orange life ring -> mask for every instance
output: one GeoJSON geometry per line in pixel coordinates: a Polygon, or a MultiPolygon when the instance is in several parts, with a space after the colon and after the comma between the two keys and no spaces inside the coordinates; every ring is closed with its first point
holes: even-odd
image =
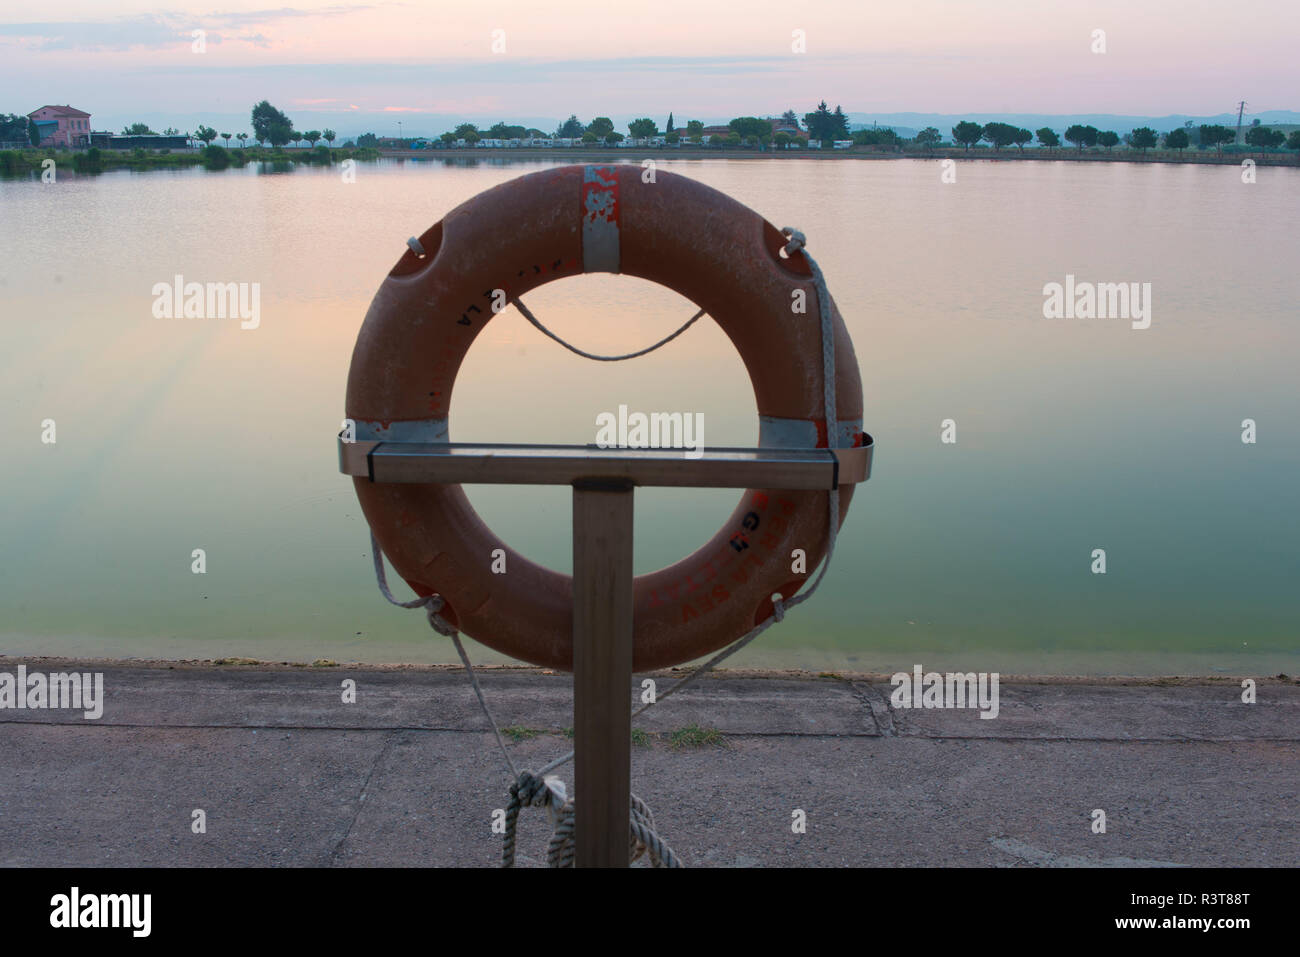
{"type": "MultiPolygon", "coordinates": [[[[408,250],[384,280],[359,332],[349,374],[345,409],[359,441],[446,442],[454,378],[472,342],[493,316],[494,289],[513,299],[546,282],[587,272],[621,272],[666,285],[708,312],[736,345],[751,378],[760,419],[760,447],[790,448],[862,446],[862,394],[858,366],[848,333],[833,302],[839,435],[827,437],[823,396],[823,355],[815,285],[803,252],[781,255],[786,238],[757,213],[707,185],[661,170],[647,183],[639,166],[565,166],[533,173],[490,189],[459,206],[418,238],[424,254],[408,250]],[[807,312],[793,313],[794,290],[804,290],[807,312]]],[[[560,670],[572,669],[572,580],[516,554],[479,519],[460,486],[374,483],[363,477],[353,480],[364,515],[393,567],[418,595],[441,594],[444,618],[471,637],[517,659],[560,670]],[[508,575],[492,574],[492,552],[501,547],[506,552],[508,575]]],[[[816,567],[827,545],[828,492],[749,489],[720,531],[698,551],[671,566],[634,579],[634,667],[641,671],[683,663],[725,646],[771,615],[773,592],[789,598],[808,578],[792,572],[791,550],[804,549],[809,570],[816,567]]],[[[839,499],[841,524],[855,488],[844,484],[839,499]]]]}

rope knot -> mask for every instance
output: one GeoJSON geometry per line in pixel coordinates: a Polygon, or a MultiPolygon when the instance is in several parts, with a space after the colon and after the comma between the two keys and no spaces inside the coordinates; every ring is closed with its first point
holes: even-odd
{"type": "Polygon", "coordinates": [[[445,603],[441,595],[435,594],[426,598],[423,603],[430,626],[437,632],[446,637],[455,637],[458,633],[457,629],[439,615],[445,603]]]}
{"type": "Polygon", "coordinates": [[[789,240],[782,250],[789,256],[805,247],[806,241],[804,234],[800,230],[790,227],[784,227],[781,231],[789,240]]]}
{"type": "Polygon", "coordinates": [[[515,782],[510,787],[510,793],[513,800],[518,801],[521,806],[544,806],[546,799],[547,786],[544,779],[527,771],[522,771],[515,782]]]}

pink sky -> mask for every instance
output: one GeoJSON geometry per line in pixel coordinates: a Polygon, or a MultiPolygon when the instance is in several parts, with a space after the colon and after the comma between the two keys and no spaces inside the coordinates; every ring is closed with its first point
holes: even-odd
{"type": "Polygon", "coordinates": [[[725,3],[673,0],[596,5],[587,0],[532,2],[322,2],[318,0],[161,0],[165,7],[143,0],[46,0],[40,4],[0,1],[0,111],[27,112],[46,102],[70,102],[100,115],[166,111],[243,113],[264,96],[287,110],[432,113],[516,117],[678,112],[679,118],[810,109],[823,97],[851,112],[997,112],[1162,114],[1227,112],[1243,97],[1255,110],[1300,108],[1300,70],[1294,48],[1300,33],[1300,4],[1293,0],[1238,3],[1185,0],[909,0],[794,4],[769,0],[725,3]],[[206,52],[191,51],[193,29],[206,30],[206,52]],[[1095,29],[1106,31],[1106,53],[1091,52],[1095,29]],[[493,30],[504,30],[504,52],[492,52],[493,30]],[[794,31],[804,31],[806,53],[793,52],[794,31]]]}

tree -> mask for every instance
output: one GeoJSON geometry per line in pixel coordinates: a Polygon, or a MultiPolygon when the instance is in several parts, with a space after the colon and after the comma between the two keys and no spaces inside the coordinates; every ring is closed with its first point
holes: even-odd
{"type": "Polygon", "coordinates": [[[605,140],[610,133],[614,131],[614,123],[607,117],[595,117],[587,127],[587,131],[594,133],[598,139],[605,140]]]}
{"type": "Polygon", "coordinates": [[[612,146],[625,139],[624,135],[615,131],[611,131],[605,135],[604,140],[605,143],[612,146]]]}
{"type": "Polygon", "coordinates": [[[487,137],[506,140],[519,138],[520,139],[524,138],[527,134],[526,128],[521,125],[509,125],[503,122],[499,122],[491,127],[487,134],[487,137]]]}
{"type": "Polygon", "coordinates": [[[478,143],[482,138],[476,129],[471,128],[469,131],[464,134],[462,138],[471,146],[478,143]]]}
{"type": "Polygon", "coordinates": [[[451,131],[447,131],[442,133],[439,138],[445,146],[450,146],[457,138],[455,132],[451,131]]]}
{"type": "Polygon", "coordinates": [[[269,129],[267,138],[271,145],[278,148],[287,144],[292,140],[296,140],[296,133],[292,125],[274,124],[269,129]]]}
{"type": "Polygon", "coordinates": [[[1187,130],[1180,128],[1168,132],[1165,136],[1165,147],[1169,149],[1182,150],[1187,148],[1189,144],[1189,138],[1187,130]]]}
{"type": "Polygon", "coordinates": [[[800,129],[798,116],[792,108],[783,113],[781,119],[783,124],[797,131],[800,129]]]}
{"type": "Polygon", "coordinates": [[[241,148],[246,148],[246,140],[248,137],[247,133],[242,132],[235,137],[240,140],[241,144],[241,148]]]}
{"type": "Polygon", "coordinates": [[[222,133],[221,136],[226,142],[227,149],[228,147],[233,134],[227,133],[222,133]]]}
{"type": "Polygon", "coordinates": [[[41,136],[38,128],[34,120],[28,118],[28,123],[27,128],[28,138],[32,146],[36,147],[40,145],[41,136]]]}
{"type": "Polygon", "coordinates": [[[774,137],[774,144],[780,149],[786,149],[793,138],[787,132],[777,132],[774,137]]]}
{"type": "Polygon", "coordinates": [[[282,146],[290,141],[293,130],[292,121],[282,112],[271,105],[266,99],[253,106],[251,120],[255,137],[259,142],[268,141],[275,147],[282,146]]]}
{"type": "Polygon", "coordinates": [[[201,140],[207,147],[218,135],[215,129],[200,124],[194,135],[196,139],[201,140]]]}
{"type": "Polygon", "coordinates": [[[1234,130],[1221,125],[1201,125],[1199,128],[1200,144],[1204,149],[1214,145],[1221,154],[1223,144],[1235,141],[1236,135],[1234,130]]]}
{"type": "Polygon", "coordinates": [[[321,140],[321,131],[317,130],[310,130],[302,134],[302,138],[304,139],[314,148],[317,141],[321,140]]]}
{"type": "Polygon", "coordinates": [[[689,120],[687,124],[687,131],[688,135],[693,137],[702,135],[704,128],[703,122],[698,120],[689,120]]]}
{"type": "Polygon", "coordinates": [[[1036,131],[1036,136],[1040,144],[1050,152],[1053,148],[1060,146],[1060,139],[1057,133],[1050,128],[1044,127],[1036,131]]]}
{"type": "Polygon", "coordinates": [[[814,112],[806,114],[804,118],[804,124],[809,133],[810,138],[822,140],[847,139],[849,135],[847,119],[838,105],[834,113],[830,111],[824,99],[814,112]]]}
{"type": "Polygon", "coordinates": [[[919,132],[915,138],[915,142],[917,146],[928,151],[933,150],[941,141],[941,135],[937,129],[933,127],[927,127],[919,132]]]}
{"type": "Polygon", "coordinates": [[[952,128],[952,135],[955,142],[963,146],[968,150],[982,138],[984,129],[980,124],[969,121],[962,121],[952,128]]]}
{"type": "Polygon", "coordinates": [[[1266,149],[1280,147],[1286,139],[1285,134],[1260,125],[1253,125],[1245,134],[1245,142],[1258,148],[1262,151],[1266,149]]]}
{"type": "Polygon", "coordinates": [[[1015,140],[1018,129],[1010,124],[998,122],[990,122],[982,128],[980,138],[988,140],[994,147],[996,153],[1003,146],[1011,145],[1015,140]]]}
{"type": "Polygon", "coordinates": [[[730,120],[728,125],[730,129],[740,135],[742,139],[750,137],[757,139],[771,134],[771,125],[769,121],[750,116],[746,117],[738,117],[730,120]]]}
{"type": "Polygon", "coordinates": [[[27,117],[14,114],[0,114],[0,141],[6,142],[23,140],[27,140],[27,117]]]}
{"type": "Polygon", "coordinates": [[[1098,134],[1097,143],[1109,152],[1120,140],[1119,136],[1116,132],[1110,131],[1103,131],[1098,134]]]}
{"type": "Polygon", "coordinates": [[[733,131],[728,133],[724,140],[725,144],[728,148],[734,148],[739,147],[742,143],[742,138],[739,133],[733,131]]]}
{"type": "Polygon", "coordinates": [[[1287,148],[1300,151],[1300,130],[1293,130],[1287,138],[1286,144],[1287,148]]]}
{"type": "Polygon", "coordinates": [[[665,134],[674,132],[674,127],[673,114],[670,110],[665,129],[665,134]]]}
{"type": "Polygon", "coordinates": [[[649,118],[639,118],[632,121],[627,125],[632,138],[639,139],[649,138],[658,134],[658,130],[656,122],[649,118]]]}
{"type": "Polygon", "coordinates": [[[586,131],[581,134],[581,139],[584,144],[593,144],[598,142],[598,139],[595,133],[590,131],[586,131]]]}
{"type": "Polygon", "coordinates": [[[470,134],[474,134],[475,138],[479,138],[477,129],[473,124],[467,123],[462,123],[455,128],[455,139],[469,139],[470,134]]]}
{"type": "Polygon", "coordinates": [[[123,135],[157,135],[144,123],[137,122],[123,128],[123,135]]]}
{"type": "Polygon", "coordinates": [[[1133,130],[1130,135],[1130,145],[1134,148],[1138,149],[1144,153],[1146,149],[1153,148],[1157,145],[1158,135],[1154,129],[1147,127],[1141,127],[1133,130]]]}
{"type": "Polygon", "coordinates": [[[332,146],[332,144],[336,138],[337,134],[331,129],[326,128],[322,133],[323,138],[332,146]]]}
{"type": "MultiPolygon", "coordinates": [[[[357,137],[356,144],[358,148],[373,148],[377,146],[377,136],[373,133],[365,133],[357,137]]],[[[453,139],[458,138],[452,133],[453,139]]]]}
{"type": "Polygon", "coordinates": [[[1021,128],[1016,128],[1012,141],[1018,146],[1019,151],[1023,153],[1024,147],[1033,140],[1034,135],[1030,130],[1021,128]]]}
{"type": "Polygon", "coordinates": [[[173,127],[167,127],[162,131],[162,135],[170,136],[179,135],[179,130],[173,127]]]}
{"type": "Polygon", "coordinates": [[[229,155],[222,147],[208,144],[203,151],[203,163],[205,168],[213,170],[223,169],[229,166],[229,155]]]}
{"type": "Polygon", "coordinates": [[[1096,146],[1099,132],[1095,127],[1075,124],[1065,130],[1065,139],[1070,142],[1076,144],[1080,153],[1087,147],[1096,146]]]}
{"type": "Polygon", "coordinates": [[[584,126],[578,118],[572,113],[569,118],[557,129],[556,133],[558,138],[577,138],[581,137],[584,131],[584,126]]]}
{"type": "Polygon", "coordinates": [[[849,129],[848,120],[840,105],[837,105],[833,114],[833,119],[835,123],[833,139],[837,138],[842,139],[849,138],[849,129]]]}
{"type": "Polygon", "coordinates": [[[900,141],[896,132],[891,128],[883,128],[858,130],[852,133],[851,139],[856,145],[879,146],[896,147],[900,141]]]}
{"type": "Polygon", "coordinates": [[[664,138],[669,145],[677,145],[680,141],[681,137],[680,133],[674,130],[666,133],[664,138]]]}

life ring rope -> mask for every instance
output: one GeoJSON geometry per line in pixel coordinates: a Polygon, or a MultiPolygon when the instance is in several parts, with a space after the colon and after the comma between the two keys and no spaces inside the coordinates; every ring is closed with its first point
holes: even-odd
{"type": "MultiPolygon", "coordinates": [[[[573,749],[534,772],[519,771],[512,759],[462,643],[458,629],[439,615],[445,600],[437,593],[403,602],[393,595],[387,584],[381,548],[371,530],[372,555],[379,590],[391,604],[404,608],[424,607],[431,628],[453,641],[512,778],[511,797],[517,818],[519,807],[533,802],[519,800],[521,791],[531,796],[546,775],[574,758],[573,749]]],[[[633,719],[689,685],[752,642],[773,625],[783,621],[788,610],[812,598],[826,576],[834,554],[839,524],[839,488],[828,492],[828,544],[818,574],[809,587],[792,596],[772,599],[773,614],[631,714],[633,719]]],[[[788,256],[799,250],[811,269],[819,306],[823,359],[824,401],[827,434],[834,437],[838,431],[833,320],[830,297],[821,268],[808,252],[803,232],[786,226],[780,231],[789,239],[782,251],[788,256]]],[[[513,300],[525,317],[542,332],[574,353],[598,361],[616,361],[650,353],[680,335],[705,313],[702,309],[674,333],[646,349],[622,356],[602,357],[583,352],[545,328],[517,298],[513,300]]],[[[647,825],[648,808],[636,796],[629,823],[633,837],[658,849],[652,817],[647,825]],[[637,802],[645,812],[638,814],[637,802]]],[[[557,850],[563,816],[557,820],[557,838],[553,840],[551,866],[572,865],[572,851],[561,855],[557,850]]],[[[502,866],[511,867],[514,857],[514,826],[506,834],[502,866]]],[[[674,861],[666,866],[680,866],[664,844],[663,850],[650,856],[657,865],[662,859],[674,861]]],[[[407,242],[418,256],[424,253],[419,241],[413,238],[407,242]]],[[[572,801],[565,803],[571,830],[572,801]]]]}
{"type": "Polygon", "coordinates": [[[640,357],[656,350],[678,337],[693,325],[697,320],[707,314],[702,308],[698,311],[680,327],[671,334],[650,346],[635,352],[614,356],[602,356],[586,352],[574,346],[553,332],[540,322],[524,304],[522,300],[517,297],[511,300],[525,318],[542,333],[568,350],[586,359],[605,362],[620,361],[640,357]]]}

